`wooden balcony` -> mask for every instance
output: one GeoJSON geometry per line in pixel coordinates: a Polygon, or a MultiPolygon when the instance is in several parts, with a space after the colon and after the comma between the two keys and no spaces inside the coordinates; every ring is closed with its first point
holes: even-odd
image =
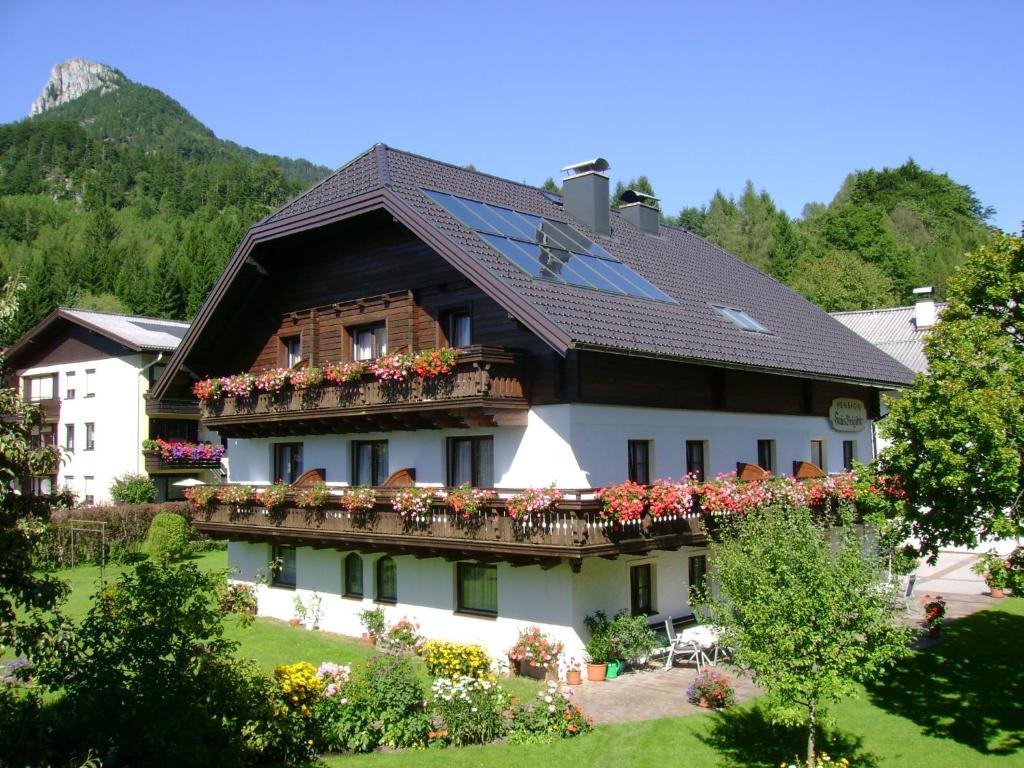
{"type": "Polygon", "coordinates": [[[500,497],[488,503],[471,520],[463,520],[440,501],[428,513],[409,520],[393,509],[390,502],[394,489],[377,488],[375,509],[362,515],[353,515],[329,503],[323,510],[302,509],[289,503],[279,508],[237,507],[216,503],[194,515],[193,524],[197,530],[215,538],[399,554],[490,561],[502,560],[521,565],[536,564],[551,568],[566,558],[576,571],[585,557],[611,557],[706,544],[699,514],[644,519],[622,523],[605,520],[598,515],[602,503],[594,499],[592,490],[562,491],[564,497],[552,511],[526,521],[510,518],[502,498],[515,492],[504,488],[496,491],[500,497]]]}
{"type": "Polygon", "coordinates": [[[42,410],[44,422],[49,423],[59,422],[61,401],[59,398],[49,398],[41,400],[28,401],[30,405],[37,406],[42,410]]]}
{"type": "Polygon", "coordinates": [[[143,451],[145,470],[148,474],[180,474],[197,473],[204,470],[219,470],[221,466],[221,460],[196,460],[192,459],[185,461],[165,461],[162,457],[160,451],[143,451]]]}
{"type": "Polygon", "coordinates": [[[145,409],[147,416],[152,417],[168,416],[185,417],[191,416],[199,418],[200,414],[200,407],[197,399],[184,399],[166,398],[159,400],[152,400],[147,397],[145,401],[145,409]]]}
{"type": "Polygon", "coordinates": [[[476,426],[525,425],[528,409],[521,363],[517,355],[500,348],[476,346],[461,350],[453,373],[430,379],[413,378],[403,382],[382,382],[367,374],[361,381],[342,385],[331,385],[303,391],[287,391],[277,394],[263,393],[247,398],[227,397],[221,400],[201,403],[202,420],[207,427],[227,437],[250,437],[347,432],[385,431],[476,426]]]}

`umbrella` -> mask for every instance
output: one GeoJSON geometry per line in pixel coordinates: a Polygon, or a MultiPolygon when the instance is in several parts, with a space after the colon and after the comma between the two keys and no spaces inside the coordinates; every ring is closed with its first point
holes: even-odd
{"type": "Polygon", "coordinates": [[[191,487],[201,485],[205,485],[205,483],[193,477],[188,477],[172,484],[175,486],[184,487],[191,487]]]}

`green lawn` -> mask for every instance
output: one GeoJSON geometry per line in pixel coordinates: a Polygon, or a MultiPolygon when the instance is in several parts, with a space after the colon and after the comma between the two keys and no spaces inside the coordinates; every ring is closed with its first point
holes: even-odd
{"type": "MultiPolygon", "coordinates": [[[[882,681],[830,710],[834,724],[823,741],[832,754],[853,758],[853,767],[956,768],[1024,766],[1024,666],[1020,662],[1021,639],[1024,635],[1024,599],[1011,598],[985,611],[947,625],[943,641],[934,648],[916,652],[882,681]]],[[[590,736],[552,745],[484,747],[390,753],[324,759],[322,765],[357,768],[383,766],[492,766],[535,768],[566,765],[675,766],[690,768],[776,768],[781,761],[803,751],[803,733],[769,725],[756,701],[722,714],[693,716],[597,727],[590,736]]],[[[295,628],[278,621],[258,618],[250,628],[231,623],[228,635],[240,642],[240,653],[271,670],[276,664],[301,660],[348,662],[364,659],[373,650],[350,638],[295,628]]],[[[77,619],[84,615],[100,569],[84,566],[61,574],[73,584],[66,612],[77,619]]],[[[226,568],[226,552],[205,553],[195,559],[203,568],[226,568]]],[[[537,688],[534,681],[515,679],[504,682],[514,695],[531,696],[537,688]]],[[[118,569],[107,568],[108,580],[118,569]]]]}

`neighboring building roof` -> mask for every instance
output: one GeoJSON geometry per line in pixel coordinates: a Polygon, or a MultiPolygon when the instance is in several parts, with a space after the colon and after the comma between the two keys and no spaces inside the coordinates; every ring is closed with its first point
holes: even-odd
{"type": "Polygon", "coordinates": [[[643,233],[613,210],[611,237],[601,237],[567,216],[556,199],[540,189],[403,152],[378,144],[253,227],[216,285],[171,366],[181,362],[255,244],[384,207],[555,349],[587,348],[678,359],[705,364],[836,379],[881,386],[909,384],[911,372],[843,326],[819,308],[770,277],[683,228],[662,225],[658,236],[643,233]],[[439,191],[568,224],[673,298],[675,304],[601,292],[569,284],[532,278],[486,244],[475,232],[425,194],[424,190],[439,191]],[[742,309],[771,333],[745,332],[716,309],[715,305],[742,309]]]}
{"type": "Polygon", "coordinates": [[[189,328],[189,323],[141,316],[135,316],[88,310],[65,308],[58,308],[30,330],[4,353],[7,360],[13,360],[31,347],[35,339],[61,322],[73,323],[99,334],[135,352],[174,352],[189,328]]]}
{"type": "MultiPolygon", "coordinates": [[[[924,353],[924,341],[931,328],[918,329],[915,320],[916,306],[864,310],[833,313],[833,317],[850,329],[916,373],[927,373],[928,363],[924,353]]],[[[935,303],[936,317],[946,308],[946,303],[935,303]]]]}

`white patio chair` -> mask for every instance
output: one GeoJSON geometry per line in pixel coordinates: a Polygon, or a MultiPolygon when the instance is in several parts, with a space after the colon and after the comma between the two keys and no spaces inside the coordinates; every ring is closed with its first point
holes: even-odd
{"type": "Polygon", "coordinates": [[[676,658],[681,658],[685,661],[694,661],[698,672],[702,669],[703,663],[707,663],[707,657],[699,644],[690,639],[683,639],[676,634],[671,618],[667,618],[665,622],[667,636],[669,643],[668,652],[664,672],[671,669],[676,658]]]}
{"type": "Polygon", "coordinates": [[[917,574],[911,574],[908,578],[907,583],[904,589],[902,597],[905,611],[910,614],[911,610],[911,606],[917,579],[917,574]]]}

